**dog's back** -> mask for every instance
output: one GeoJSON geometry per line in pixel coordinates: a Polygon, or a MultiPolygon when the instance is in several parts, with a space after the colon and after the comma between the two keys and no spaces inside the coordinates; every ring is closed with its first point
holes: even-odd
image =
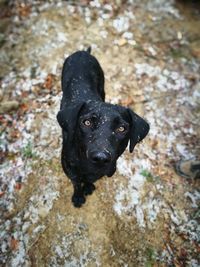
{"type": "Polygon", "coordinates": [[[79,97],[83,100],[85,94],[90,95],[94,93],[101,96],[102,100],[104,100],[104,74],[102,69],[99,63],[95,57],[90,54],[92,48],[88,48],[87,51],[79,51],[74,53],[66,59],[63,67],[62,74],[62,89],[65,96],[68,100],[70,100],[75,97],[79,97]]]}

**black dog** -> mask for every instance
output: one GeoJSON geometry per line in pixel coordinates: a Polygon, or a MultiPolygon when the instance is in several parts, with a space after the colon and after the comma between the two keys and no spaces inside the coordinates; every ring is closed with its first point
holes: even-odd
{"type": "Polygon", "coordinates": [[[116,172],[116,162],[118,158],[124,151],[130,139],[130,152],[132,152],[136,144],[142,140],[147,134],[149,130],[149,126],[147,122],[129,109],[118,105],[114,105],[104,102],[105,98],[104,87],[104,74],[96,58],[90,54],[90,48],[86,51],[78,51],[67,58],[64,64],[62,75],[62,87],[63,95],[61,103],[61,109],[57,115],[57,119],[62,129],[63,143],[61,159],[63,169],[65,173],[72,181],[74,188],[74,193],[72,197],[72,201],[75,207],[80,207],[85,201],[85,196],[92,193],[95,189],[94,182],[106,174],[109,178],[116,172]]]}

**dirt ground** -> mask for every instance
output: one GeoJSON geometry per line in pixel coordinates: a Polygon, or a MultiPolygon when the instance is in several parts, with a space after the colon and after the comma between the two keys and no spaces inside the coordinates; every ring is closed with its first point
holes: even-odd
{"type": "Polygon", "coordinates": [[[0,266],[14,267],[21,266],[44,266],[87,267],[100,266],[147,267],[164,266],[195,267],[200,266],[200,213],[199,206],[200,200],[199,181],[178,176],[174,169],[175,163],[182,159],[199,159],[200,145],[199,139],[200,93],[200,8],[198,1],[151,0],[109,1],[100,0],[64,1],[38,1],[0,1],[0,102],[1,133],[0,138],[0,176],[0,266]],[[72,185],[62,171],[60,163],[61,131],[57,123],[56,118],[61,97],[60,79],[63,60],[75,50],[85,49],[91,45],[92,54],[96,56],[101,64],[105,74],[106,100],[111,103],[128,106],[147,120],[151,128],[148,137],[136,147],[133,154],[129,154],[128,149],[118,161],[117,171],[112,178],[103,178],[96,183],[97,189],[82,208],[76,209],[71,205],[72,185]]]}

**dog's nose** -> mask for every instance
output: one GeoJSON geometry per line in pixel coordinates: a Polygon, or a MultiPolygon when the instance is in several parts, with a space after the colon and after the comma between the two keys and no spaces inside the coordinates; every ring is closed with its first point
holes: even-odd
{"type": "Polygon", "coordinates": [[[105,164],[110,162],[111,160],[111,156],[108,152],[104,151],[102,152],[94,152],[91,154],[91,158],[93,162],[93,163],[100,164],[105,164]]]}

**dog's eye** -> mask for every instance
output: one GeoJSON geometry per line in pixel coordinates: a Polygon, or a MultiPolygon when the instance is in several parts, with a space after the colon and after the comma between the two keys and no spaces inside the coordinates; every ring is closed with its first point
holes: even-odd
{"type": "Polygon", "coordinates": [[[116,129],[116,132],[121,133],[125,132],[125,130],[126,130],[124,126],[120,126],[120,127],[116,129]]]}
{"type": "Polygon", "coordinates": [[[93,124],[92,123],[89,119],[87,119],[83,121],[83,124],[88,127],[89,127],[93,124]]]}

